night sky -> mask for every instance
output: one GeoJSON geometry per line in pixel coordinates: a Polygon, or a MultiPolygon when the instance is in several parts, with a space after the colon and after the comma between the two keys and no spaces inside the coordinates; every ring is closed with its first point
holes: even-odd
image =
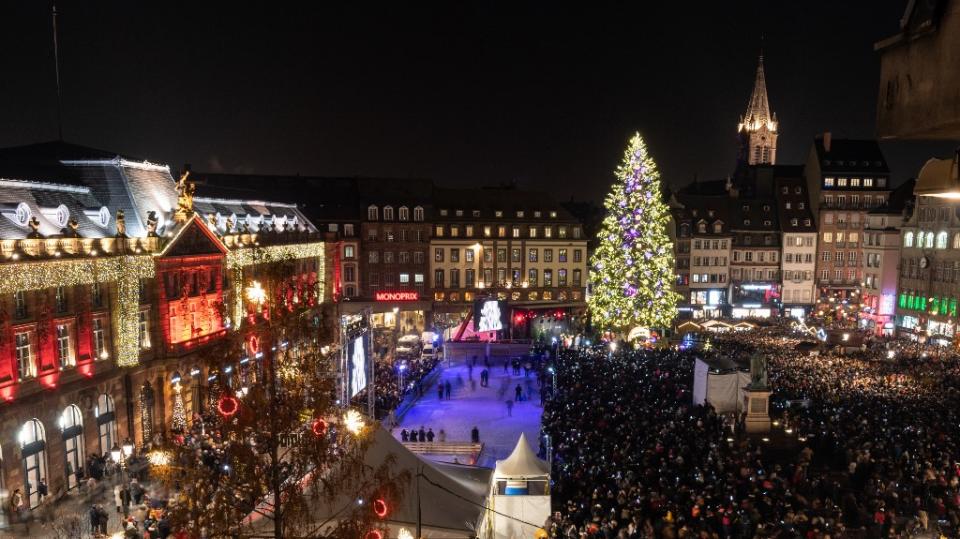
{"type": "MultiPolygon", "coordinates": [[[[263,3],[254,11],[232,4],[59,1],[65,140],[171,164],[192,163],[195,170],[353,176],[426,177],[454,187],[517,181],[526,188],[549,189],[562,198],[601,199],[631,131],[644,133],[668,184],[724,177],[732,170],[736,153],[735,127],[752,89],[762,34],[770,103],[781,123],[777,163],[802,163],[815,133],[830,129],[836,137],[873,137],[879,62],[872,43],[895,32],[907,1],[701,2],[633,2],[585,10],[553,3],[521,7],[518,2],[420,5],[359,3],[294,9],[283,2],[263,3]]],[[[56,139],[56,106],[49,4],[41,1],[4,2],[0,28],[0,146],[56,139]]],[[[896,183],[916,174],[926,157],[949,154],[954,144],[884,143],[896,183]]]]}

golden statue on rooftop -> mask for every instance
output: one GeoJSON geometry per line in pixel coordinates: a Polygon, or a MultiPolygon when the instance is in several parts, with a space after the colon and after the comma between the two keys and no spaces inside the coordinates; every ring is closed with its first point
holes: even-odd
{"type": "Polygon", "coordinates": [[[193,198],[196,187],[195,183],[187,180],[190,174],[189,169],[182,174],[180,178],[176,183],[176,187],[178,194],[177,208],[173,219],[178,223],[182,223],[187,221],[193,213],[193,198]]]}

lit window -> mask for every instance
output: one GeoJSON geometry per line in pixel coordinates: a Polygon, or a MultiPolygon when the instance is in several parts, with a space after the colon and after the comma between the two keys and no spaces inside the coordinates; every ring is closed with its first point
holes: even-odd
{"type": "Polygon", "coordinates": [[[414,207],[413,216],[413,220],[418,222],[424,220],[424,210],[422,207],[418,206],[414,207]]]}
{"type": "Polygon", "coordinates": [[[435,236],[438,237],[443,237],[444,235],[444,227],[441,225],[436,225],[435,230],[435,236]]]}
{"type": "Polygon", "coordinates": [[[512,237],[515,238],[520,238],[520,227],[518,226],[513,226],[512,229],[512,237]]]}
{"type": "Polygon", "coordinates": [[[492,227],[486,224],[483,228],[483,233],[484,237],[491,237],[492,233],[492,227]]]}
{"type": "Polygon", "coordinates": [[[517,219],[518,218],[524,218],[525,212],[521,210],[520,210],[516,212],[517,219]]]}
{"type": "Polygon", "coordinates": [[[149,331],[149,320],[147,311],[144,310],[139,312],[138,335],[139,344],[141,349],[147,349],[151,347],[149,331]]]}
{"type": "Polygon", "coordinates": [[[839,177],[837,181],[837,185],[840,187],[846,187],[847,185],[847,178],[843,177],[839,177]]]}
{"type": "Polygon", "coordinates": [[[405,285],[409,284],[410,280],[410,274],[408,273],[400,273],[399,276],[399,282],[401,285],[405,285]]]}
{"type": "Polygon", "coordinates": [[[368,220],[374,221],[378,219],[378,210],[377,206],[369,206],[368,209],[368,220]]]}
{"type": "Polygon", "coordinates": [[[104,324],[103,320],[99,318],[95,318],[92,323],[93,331],[94,360],[105,359],[109,356],[106,350],[106,344],[104,324]]]}
{"type": "Polygon", "coordinates": [[[393,220],[394,216],[393,215],[393,208],[390,206],[385,206],[383,209],[383,216],[384,220],[393,220]]]}
{"type": "Polygon", "coordinates": [[[827,187],[833,187],[834,185],[834,178],[832,177],[825,177],[824,180],[824,186],[827,187]]]}
{"type": "Polygon", "coordinates": [[[14,293],[15,307],[15,316],[18,318],[25,318],[27,315],[27,307],[25,295],[25,291],[18,291],[14,293]]]}
{"type": "Polygon", "coordinates": [[[18,374],[21,379],[31,378],[36,376],[36,366],[33,360],[32,335],[31,332],[21,332],[15,334],[16,355],[18,368],[18,374]]]}
{"type": "Polygon", "coordinates": [[[936,241],[936,249],[946,249],[948,241],[948,235],[946,231],[942,231],[937,234],[936,241]]]}
{"type": "Polygon", "coordinates": [[[556,218],[558,214],[557,213],[556,211],[550,211],[549,213],[549,217],[552,218],[556,218]]]}
{"type": "Polygon", "coordinates": [[[496,211],[495,212],[495,217],[500,218],[503,216],[503,212],[499,210],[498,210],[496,211]]]}
{"type": "Polygon", "coordinates": [[[532,225],[529,229],[529,237],[532,238],[537,238],[537,227],[533,226],[532,225]]]}
{"type": "Polygon", "coordinates": [[[344,247],[344,258],[349,259],[350,259],[354,258],[355,254],[354,246],[350,245],[344,247]]]}
{"type": "Polygon", "coordinates": [[[70,332],[68,325],[64,324],[58,324],[56,328],[57,342],[57,357],[58,363],[61,368],[75,366],[75,359],[71,351],[70,332]]]}

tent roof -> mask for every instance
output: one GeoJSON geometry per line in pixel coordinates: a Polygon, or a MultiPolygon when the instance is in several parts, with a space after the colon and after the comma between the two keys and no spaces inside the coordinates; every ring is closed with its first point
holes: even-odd
{"type": "Polygon", "coordinates": [[[525,434],[521,433],[520,437],[515,448],[509,457],[496,462],[495,475],[496,478],[517,478],[542,477],[549,474],[549,467],[547,463],[539,459],[533,451],[526,439],[525,434]]]}
{"type": "MultiPolygon", "coordinates": [[[[479,528],[486,497],[489,491],[491,469],[472,466],[449,464],[437,464],[422,459],[410,451],[384,429],[378,427],[364,457],[364,463],[376,468],[392,457],[394,462],[391,472],[396,474],[406,469],[411,475],[411,482],[404,486],[404,493],[391,509],[388,521],[408,528],[415,525],[417,516],[417,473],[423,474],[419,480],[419,493],[422,525],[428,538],[433,535],[428,529],[445,530],[443,537],[449,537],[451,532],[458,537],[473,537],[479,528]]],[[[351,493],[345,493],[330,504],[322,503],[316,508],[315,517],[319,520],[333,516],[346,504],[351,502],[351,493]]]]}

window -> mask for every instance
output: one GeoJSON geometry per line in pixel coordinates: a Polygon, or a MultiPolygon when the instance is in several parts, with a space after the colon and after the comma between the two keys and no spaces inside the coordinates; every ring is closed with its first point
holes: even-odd
{"type": "Polygon", "coordinates": [[[368,240],[371,241],[377,241],[378,234],[376,229],[374,228],[370,228],[372,229],[368,229],[368,240]]]}
{"type": "Polygon", "coordinates": [[[460,274],[458,269],[450,269],[450,288],[460,288],[460,274]]]}
{"type": "Polygon", "coordinates": [[[415,273],[414,275],[414,279],[415,285],[420,286],[424,285],[424,274],[420,273],[415,273]]]}
{"type": "Polygon", "coordinates": [[[410,274],[408,273],[403,272],[399,273],[399,284],[402,285],[409,285],[410,279],[410,274]]]}
{"type": "Polygon", "coordinates": [[[576,286],[582,286],[582,271],[578,269],[574,269],[576,270],[573,270],[573,285],[576,286]]]}
{"type": "Polygon", "coordinates": [[[567,261],[567,249],[563,248],[562,248],[558,250],[558,261],[562,263],[568,262],[567,261]]]}
{"type": "Polygon", "coordinates": [[[468,288],[473,288],[475,285],[475,269],[465,269],[465,286],[468,288]]]}
{"type": "Polygon", "coordinates": [[[542,214],[542,212],[540,211],[534,211],[534,217],[537,218],[541,218],[542,214]]]}
{"type": "Polygon", "coordinates": [[[558,229],[558,237],[561,238],[566,238],[567,236],[567,227],[565,226],[559,226],[558,229]]]}
{"type": "Polygon", "coordinates": [[[500,263],[506,263],[506,248],[498,248],[497,251],[497,262],[500,263]]]}
{"type": "Polygon", "coordinates": [[[392,272],[384,272],[384,286],[390,287],[395,285],[395,273],[391,271],[392,272]]]}
{"type": "Polygon", "coordinates": [[[521,249],[519,248],[512,248],[511,251],[511,262],[513,263],[517,263],[521,262],[521,249]]]}
{"type": "Polygon", "coordinates": [[[833,239],[833,233],[831,232],[824,232],[823,235],[823,240],[821,240],[825,243],[832,243],[833,239]]]}
{"type": "Polygon", "coordinates": [[[538,249],[536,248],[530,248],[529,251],[528,256],[528,260],[529,262],[534,263],[538,261],[538,249]]]}
{"type": "Polygon", "coordinates": [[[947,249],[948,235],[946,231],[942,231],[937,234],[936,241],[936,249],[947,249]]]}
{"type": "Polygon", "coordinates": [[[925,248],[929,248],[927,249],[933,248],[934,239],[934,235],[933,232],[928,232],[926,233],[925,242],[925,248]]]}
{"type": "Polygon", "coordinates": [[[529,226],[529,237],[532,238],[537,238],[537,231],[538,233],[537,227],[533,226],[529,226]]]}
{"type": "Polygon", "coordinates": [[[443,262],[444,260],[444,249],[442,248],[435,248],[435,262],[443,262]]]}
{"type": "Polygon", "coordinates": [[[406,206],[401,206],[398,211],[398,219],[401,221],[408,221],[409,219],[409,210],[406,206]]]}
{"type": "Polygon", "coordinates": [[[567,269],[558,269],[558,286],[562,287],[567,286],[567,269]]]}
{"type": "Polygon", "coordinates": [[[798,226],[798,219],[794,218],[792,219],[791,220],[791,225],[795,227],[796,226],[798,226]]]}
{"type": "Polygon", "coordinates": [[[375,221],[378,219],[378,207],[373,205],[368,207],[368,220],[375,221]]]}
{"type": "Polygon", "coordinates": [[[61,286],[57,286],[55,290],[55,307],[57,313],[62,313],[66,312],[67,308],[67,300],[65,287],[61,286]]]}
{"type": "Polygon", "coordinates": [[[446,209],[440,209],[439,212],[440,216],[446,217],[448,214],[448,210],[446,209]]]}
{"type": "Polygon", "coordinates": [[[354,235],[354,225],[352,224],[344,224],[344,236],[349,237],[353,237],[354,235]]]}
{"type": "Polygon", "coordinates": [[[434,288],[444,288],[444,270],[440,269],[435,270],[434,283],[434,288]]]}
{"type": "Polygon", "coordinates": [[[351,245],[348,245],[344,247],[344,258],[349,259],[353,259],[355,255],[355,247],[351,245]]]}
{"type": "Polygon", "coordinates": [[[483,236],[486,237],[491,237],[492,235],[492,227],[489,225],[485,225],[483,228],[483,236]]]}
{"type": "Polygon", "coordinates": [[[464,211],[461,209],[457,209],[455,212],[455,216],[457,217],[461,217],[464,215],[464,211]]]}
{"type": "Polygon", "coordinates": [[[435,237],[441,238],[444,237],[444,229],[443,225],[436,225],[435,230],[435,237]]]}
{"type": "Polygon", "coordinates": [[[474,262],[475,252],[473,248],[465,248],[464,251],[464,257],[466,262],[468,263],[472,263],[474,262]]]}
{"type": "Polygon", "coordinates": [[[551,249],[546,249],[546,247],[543,251],[544,257],[543,256],[544,262],[553,262],[553,250],[551,249]]]}
{"type": "Polygon", "coordinates": [[[491,248],[484,248],[483,253],[484,251],[484,257],[483,262],[488,264],[493,262],[493,252],[491,248]]]}
{"type": "Polygon", "coordinates": [[[344,281],[349,282],[356,282],[355,273],[355,267],[351,265],[344,267],[344,281]]]}
{"type": "Polygon", "coordinates": [[[465,236],[468,237],[473,237],[474,233],[474,226],[472,225],[466,225],[465,228],[465,236]]]}
{"type": "Polygon", "coordinates": [[[544,227],[544,238],[552,238],[553,236],[552,231],[552,227],[548,226],[544,227]]]}
{"type": "Polygon", "coordinates": [[[36,376],[36,366],[33,360],[32,333],[28,331],[15,333],[16,356],[18,368],[18,374],[20,379],[26,379],[36,376]]]}
{"type": "Polygon", "coordinates": [[[512,229],[512,237],[515,238],[520,238],[520,227],[518,226],[513,226],[512,229]]]}
{"type": "Polygon", "coordinates": [[[388,228],[384,229],[384,238],[386,242],[393,242],[395,238],[392,229],[388,228]]]}
{"type": "Polygon", "coordinates": [[[15,313],[16,318],[25,318],[27,315],[27,307],[25,295],[25,291],[18,291],[14,293],[15,313]]]}
{"type": "Polygon", "coordinates": [[[873,187],[873,178],[863,178],[863,186],[866,187],[873,187]]]}
{"type": "Polygon", "coordinates": [[[498,210],[494,212],[496,218],[502,218],[503,216],[503,211],[498,210]]]}
{"type": "Polygon", "coordinates": [[[549,269],[545,269],[543,272],[543,287],[553,287],[553,272],[549,269]]]}
{"type": "Polygon", "coordinates": [[[372,251],[368,251],[368,262],[372,264],[375,264],[379,262],[379,251],[371,250],[372,251]]]}
{"type": "Polygon", "coordinates": [[[498,237],[506,237],[506,226],[501,225],[497,227],[498,235],[498,237]]]}
{"type": "Polygon", "coordinates": [[[504,286],[506,283],[506,268],[497,268],[497,284],[500,286],[504,286]]]}
{"type": "Polygon", "coordinates": [[[798,209],[802,210],[805,209],[805,203],[803,202],[799,202],[798,205],[798,209]]]}
{"type": "Polygon", "coordinates": [[[424,209],[419,206],[415,206],[413,213],[413,220],[419,222],[424,221],[424,209]]]}
{"type": "Polygon", "coordinates": [[[107,359],[108,355],[106,348],[106,343],[104,323],[103,319],[99,318],[95,318],[92,322],[93,343],[94,349],[94,360],[107,359]]]}
{"type": "Polygon", "coordinates": [[[368,273],[368,275],[369,285],[374,287],[379,286],[379,273],[377,272],[372,272],[372,271],[368,273]]]}
{"type": "Polygon", "coordinates": [[[394,217],[393,214],[393,208],[390,206],[385,206],[383,209],[383,219],[387,221],[392,221],[394,217]]]}
{"type": "Polygon", "coordinates": [[[70,332],[68,325],[59,323],[56,327],[57,343],[57,354],[58,366],[62,368],[75,366],[75,359],[71,351],[70,332]]]}
{"type": "Polygon", "coordinates": [[[580,239],[582,234],[582,229],[578,226],[574,226],[572,229],[572,235],[574,239],[580,239]]]}
{"type": "Polygon", "coordinates": [[[457,248],[451,248],[450,253],[450,261],[453,262],[459,262],[460,260],[460,250],[457,248]]]}
{"type": "Polygon", "coordinates": [[[578,249],[573,250],[574,256],[574,260],[572,260],[576,263],[582,262],[582,250],[578,249]]]}
{"type": "Polygon", "coordinates": [[[421,265],[425,263],[425,253],[422,251],[414,251],[413,256],[414,264],[419,264],[421,265]]]}
{"type": "Polygon", "coordinates": [[[850,181],[850,186],[853,187],[859,187],[860,185],[860,178],[851,178],[850,181]]]}
{"type": "Polygon", "coordinates": [[[528,269],[528,285],[531,287],[536,287],[538,283],[538,273],[537,269],[528,269]]]}
{"type": "Polygon", "coordinates": [[[141,349],[148,349],[151,345],[150,341],[148,312],[142,309],[139,313],[138,334],[139,344],[141,349]]]}
{"type": "Polygon", "coordinates": [[[837,185],[840,187],[846,187],[847,185],[847,178],[843,177],[841,177],[837,179],[837,185]]]}
{"type": "Polygon", "coordinates": [[[390,264],[394,263],[394,252],[392,251],[384,251],[383,254],[383,260],[385,264],[390,264]]]}
{"type": "Polygon", "coordinates": [[[550,211],[549,213],[549,217],[552,218],[557,218],[557,214],[558,215],[556,211],[550,211]]]}

